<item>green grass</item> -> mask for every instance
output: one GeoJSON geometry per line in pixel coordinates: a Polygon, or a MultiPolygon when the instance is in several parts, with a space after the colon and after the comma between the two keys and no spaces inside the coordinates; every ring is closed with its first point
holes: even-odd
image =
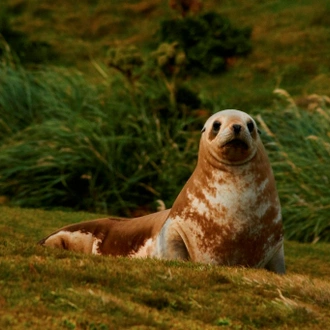
{"type": "Polygon", "coordinates": [[[185,262],[160,261],[149,259],[134,260],[126,258],[101,257],[70,253],[66,251],[46,249],[36,245],[38,240],[60,226],[70,223],[100,217],[95,214],[37,210],[1,207],[0,230],[0,328],[5,329],[125,329],[219,329],[327,329],[330,321],[330,288],[328,277],[330,269],[329,244],[308,245],[289,242],[285,244],[288,275],[280,276],[261,270],[219,267],[185,262]]]}

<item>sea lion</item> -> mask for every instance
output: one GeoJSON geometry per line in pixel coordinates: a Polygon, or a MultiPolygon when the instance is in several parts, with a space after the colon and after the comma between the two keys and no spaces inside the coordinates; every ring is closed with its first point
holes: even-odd
{"type": "Polygon", "coordinates": [[[280,274],[285,273],[281,209],[273,174],[266,152],[261,141],[255,121],[247,114],[238,110],[223,110],[210,117],[206,122],[202,131],[197,166],[170,209],[134,219],[101,219],[70,225],[62,228],[39,242],[40,245],[64,248],[87,253],[139,257],[154,257],[164,259],[177,259],[231,266],[236,265],[259,268],[265,268],[280,274]]]}
{"type": "Polygon", "coordinates": [[[277,273],[285,273],[281,208],[273,174],[268,157],[260,138],[256,123],[248,114],[237,110],[224,110],[213,115],[206,121],[200,142],[197,166],[175,201],[165,223],[157,237],[156,248],[153,255],[158,258],[191,260],[197,262],[225,265],[238,265],[259,268],[266,268],[277,273]]]}

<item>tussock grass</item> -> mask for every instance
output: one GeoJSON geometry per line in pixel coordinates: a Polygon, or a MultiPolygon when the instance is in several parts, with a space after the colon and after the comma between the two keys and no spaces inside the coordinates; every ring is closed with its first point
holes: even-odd
{"type": "MultiPolygon", "coordinates": [[[[196,132],[192,132],[188,125],[191,119],[176,120],[175,116],[167,119],[159,112],[150,110],[150,104],[146,104],[144,98],[137,100],[131,98],[129,92],[125,88],[119,89],[114,93],[108,90],[108,86],[90,86],[79,73],[66,74],[56,71],[31,72],[4,66],[0,70],[0,108],[3,115],[0,123],[3,127],[0,157],[0,194],[8,197],[13,204],[34,207],[68,207],[128,215],[130,210],[139,206],[155,211],[154,202],[159,199],[170,205],[184,182],[188,177],[196,160],[197,148],[195,141],[196,132]]],[[[150,88],[148,97],[154,91],[150,88]]]]}
{"type": "Polygon", "coordinates": [[[36,72],[25,70],[21,67],[5,63],[0,66],[0,85],[1,91],[0,100],[1,118],[0,122],[1,128],[0,138],[4,139],[34,124],[40,124],[48,120],[69,120],[78,115],[85,117],[92,116],[96,114],[101,115],[96,106],[98,94],[95,87],[90,85],[88,86],[80,74],[76,72],[71,74],[59,69],[34,71],[36,72]]]}
{"type": "Polygon", "coordinates": [[[21,329],[27,327],[31,329],[117,329],[129,328],[136,329],[217,329],[221,326],[232,329],[326,329],[330,319],[330,286],[327,280],[330,269],[329,248],[327,244],[309,245],[287,242],[286,247],[288,274],[282,277],[262,270],[220,267],[182,262],[90,256],[59,250],[44,249],[34,243],[51,230],[68,223],[99,217],[95,214],[46,211],[1,207],[0,229],[0,306],[0,324],[2,329],[21,329]],[[308,266],[313,259],[314,267],[308,266]]]}
{"type": "MultiPolygon", "coordinates": [[[[330,241],[330,230],[329,213],[330,197],[328,188],[330,175],[328,163],[330,155],[330,103],[328,97],[315,95],[307,96],[305,102],[306,108],[300,108],[296,105],[296,101],[284,90],[275,90],[278,100],[271,112],[266,112],[259,116],[259,120],[267,135],[267,143],[279,189],[279,193],[283,207],[283,215],[287,238],[308,242],[315,242],[319,240],[330,241]]],[[[300,99],[300,104],[304,100],[300,99]]]]}
{"type": "MultiPolygon", "coordinates": [[[[47,208],[65,207],[126,216],[135,216],[155,211],[159,200],[169,207],[192,172],[197,160],[200,121],[174,113],[166,115],[161,111],[152,107],[159,91],[155,86],[143,93],[145,86],[139,86],[139,93],[134,93],[125,87],[109,91],[109,85],[89,86],[81,74],[65,74],[59,71],[46,71],[34,72],[3,66],[0,87],[0,107],[3,114],[0,153],[0,195],[4,201],[9,200],[12,205],[47,208]]],[[[328,183],[330,175],[327,161],[330,156],[330,114],[328,97],[313,95],[295,101],[285,90],[277,89],[276,94],[278,99],[269,111],[263,111],[256,116],[264,133],[262,136],[271,158],[281,198],[286,238],[305,242],[330,241],[330,230],[328,218],[329,202],[328,183]],[[306,107],[300,109],[297,104],[306,107]]]]}

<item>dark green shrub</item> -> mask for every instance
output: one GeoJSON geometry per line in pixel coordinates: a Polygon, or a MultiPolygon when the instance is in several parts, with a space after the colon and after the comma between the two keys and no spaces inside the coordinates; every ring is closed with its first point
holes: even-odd
{"type": "Polygon", "coordinates": [[[182,118],[193,109],[199,108],[201,104],[198,94],[189,87],[186,82],[187,78],[185,71],[186,57],[183,51],[178,47],[178,43],[175,42],[170,44],[166,43],[160,44],[158,48],[148,56],[143,57],[136,47],[132,46],[122,48],[110,49],[107,64],[112,68],[119,72],[123,80],[118,83],[112,83],[112,87],[115,88],[119,85],[120,93],[124,90],[122,87],[123,83],[133,104],[141,103],[142,99],[151,112],[157,113],[164,120],[168,121],[169,117],[173,120],[178,117],[182,118]]]}
{"type": "Polygon", "coordinates": [[[50,44],[44,41],[33,41],[29,39],[27,35],[21,32],[14,30],[11,26],[7,9],[4,4],[0,9],[0,35],[1,39],[0,46],[0,59],[5,55],[4,42],[9,46],[12,52],[16,55],[21,63],[26,64],[38,64],[42,63],[47,62],[56,58],[56,55],[52,48],[50,44]]]}
{"type": "Polygon", "coordinates": [[[142,55],[139,51],[135,46],[128,46],[130,47],[115,48],[111,48],[108,53],[108,65],[113,68],[117,70],[127,78],[130,84],[134,85],[135,82],[140,76],[139,72],[144,63],[142,55]]]}
{"type": "Polygon", "coordinates": [[[175,19],[163,21],[160,26],[159,35],[161,42],[178,42],[180,46],[184,51],[187,57],[187,70],[191,72],[191,70],[197,71],[204,71],[210,73],[220,73],[226,69],[226,59],[231,57],[247,55],[251,50],[251,43],[250,39],[251,33],[251,28],[235,28],[227,18],[216,13],[207,13],[202,15],[193,17],[187,17],[183,19],[175,19]]]}

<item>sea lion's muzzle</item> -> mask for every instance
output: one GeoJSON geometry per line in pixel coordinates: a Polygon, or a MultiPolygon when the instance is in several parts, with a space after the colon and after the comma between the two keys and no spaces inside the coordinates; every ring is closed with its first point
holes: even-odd
{"type": "Polygon", "coordinates": [[[230,148],[241,149],[248,150],[249,149],[249,145],[248,147],[247,143],[240,139],[233,139],[224,145],[223,147],[230,148]]]}
{"type": "Polygon", "coordinates": [[[240,133],[242,126],[238,124],[233,124],[235,125],[232,125],[233,130],[235,135],[238,135],[240,133]]]}

